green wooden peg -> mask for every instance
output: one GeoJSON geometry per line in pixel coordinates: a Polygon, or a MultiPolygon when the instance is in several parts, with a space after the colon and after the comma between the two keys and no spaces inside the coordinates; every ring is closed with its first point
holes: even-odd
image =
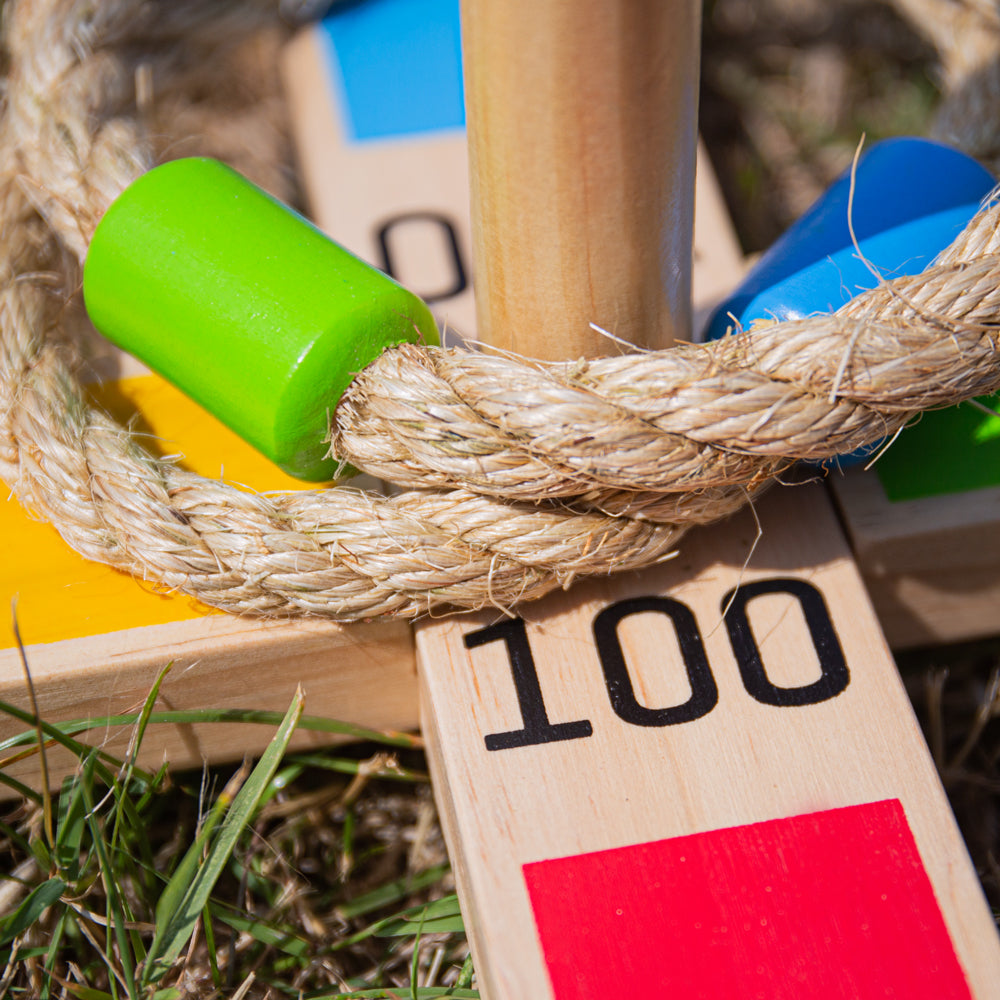
{"type": "Polygon", "coordinates": [[[332,479],[336,466],[325,442],[331,412],[352,378],[388,347],[405,342],[438,344],[438,331],[429,310],[419,298],[326,237],[310,223],[220,162],[194,157],[165,163],[140,177],[115,200],[96,229],[84,268],[84,296],[92,322],[104,335],[180,388],[289,474],[311,482],[332,479]]]}

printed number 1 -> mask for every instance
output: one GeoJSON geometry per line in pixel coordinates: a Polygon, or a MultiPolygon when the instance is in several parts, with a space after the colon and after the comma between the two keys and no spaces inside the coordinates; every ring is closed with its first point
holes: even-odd
{"type": "Polygon", "coordinates": [[[487,735],[485,741],[487,750],[498,750],[592,736],[592,724],[586,720],[567,723],[553,724],[549,721],[528,639],[524,620],[510,619],[466,635],[463,640],[469,649],[496,641],[503,641],[507,649],[523,724],[523,729],[487,735]]]}

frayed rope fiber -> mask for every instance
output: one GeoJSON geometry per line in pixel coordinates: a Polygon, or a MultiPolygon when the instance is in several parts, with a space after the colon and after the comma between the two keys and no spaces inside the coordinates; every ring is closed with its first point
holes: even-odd
{"type": "MultiPolygon", "coordinates": [[[[668,558],[685,529],[731,514],[797,459],[823,460],[894,434],[919,412],[1000,390],[1000,206],[987,207],[927,273],[882,284],[832,315],[762,327],[710,344],[596,360],[546,364],[487,354],[407,346],[388,351],[357,378],[335,411],[332,450],[349,463],[413,490],[385,498],[345,488],[263,496],[197,476],[145,453],[126,431],[90,405],[76,381],[65,319],[91,232],[114,195],[153,162],[138,121],[120,109],[131,107],[133,78],[119,53],[205,17],[198,4],[152,4],[141,1],[20,0],[5,10],[9,73],[0,137],[2,241],[0,251],[0,474],[27,509],[51,522],[79,553],[233,613],[319,615],[347,622],[387,614],[411,617],[446,608],[511,607],[583,576],[633,569],[668,558]]],[[[215,18],[242,6],[212,5],[215,18]]]]}

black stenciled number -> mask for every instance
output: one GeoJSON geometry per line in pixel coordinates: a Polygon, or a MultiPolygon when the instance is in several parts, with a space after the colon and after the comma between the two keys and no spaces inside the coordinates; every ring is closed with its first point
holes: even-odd
{"type": "Polygon", "coordinates": [[[687,606],[675,600],[663,597],[646,597],[617,602],[600,612],[594,619],[593,630],[609,697],[615,713],[626,722],[639,726],[659,727],[688,722],[700,718],[712,710],[718,701],[718,692],[694,616],[687,606]],[[664,708],[650,708],[640,704],[635,697],[634,688],[618,636],[618,624],[627,617],[645,612],[664,614],[672,620],[692,692],[690,698],[682,704],[664,708]]]}
{"type": "Polygon", "coordinates": [[[744,584],[727,594],[722,603],[730,640],[746,690],[753,697],[764,704],[786,707],[811,705],[836,697],[849,685],[848,666],[822,594],[817,588],[802,580],[791,578],[781,578],[744,584]],[[760,650],[747,616],[747,606],[753,599],[766,594],[789,594],[799,601],[821,668],[821,677],[811,684],[790,688],[775,686],[767,676],[760,650]]]}
{"type": "Polygon", "coordinates": [[[431,292],[411,289],[429,304],[456,296],[468,287],[468,281],[456,230],[450,221],[444,216],[438,213],[427,211],[417,211],[398,214],[385,221],[378,230],[377,237],[382,259],[381,269],[394,278],[405,283],[405,276],[401,276],[397,273],[390,245],[390,235],[394,227],[404,224],[427,222],[440,227],[444,233],[450,252],[450,264],[452,271],[452,283],[440,290],[431,292]]]}
{"type": "Polygon", "coordinates": [[[506,646],[523,724],[523,729],[485,735],[486,750],[493,751],[592,736],[592,724],[587,720],[553,724],[548,719],[524,621],[518,618],[503,621],[464,635],[465,648],[471,649],[501,640],[506,646]]]}

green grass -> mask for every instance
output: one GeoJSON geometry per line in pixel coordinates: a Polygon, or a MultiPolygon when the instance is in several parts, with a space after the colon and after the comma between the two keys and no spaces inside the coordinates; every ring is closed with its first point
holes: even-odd
{"type": "MultiPolygon", "coordinates": [[[[0,705],[19,730],[0,742],[0,777],[21,795],[0,808],[0,956],[0,997],[146,998],[198,997],[425,1000],[478,998],[460,913],[416,738],[363,731],[367,742],[325,751],[289,752],[288,741],[297,725],[342,734],[352,727],[306,715],[300,696],[282,713],[263,713],[274,726],[274,740],[257,763],[190,773],[150,772],[135,763],[147,733],[177,714],[153,712],[158,684],[138,714],[50,725],[12,706],[0,705]],[[12,781],[3,772],[7,763],[29,754],[43,762],[39,747],[59,744],[76,762],[74,773],[48,794],[12,781]],[[74,733],[128,725],[134,734],[129,753],[123,761],[103,754],[74,733]]],[[[999,897],[994,836],[982,817],[995,815],[1000,737],[1000,644],[992,642],[908,654],[899,661],[986,889],[994,903],[999,897]]],[[[262,719],[261,712],[185,712],[184,721],[225,725],[262,719]]]]}
{"type": "Polygon", "coordinates": [[[0,710],[23,727],[0,743],[0,780],[21,797],[0,820],[0,982],[0,997],[75,997],[84,1000],[179,998],[185,996],[340,998],[476,998],[471,962],[445,856],[414,737],[362,731],[368,742],[345,751],[289,752],[289,740],[297,727],[352,734],[352,727],[304,715],[304,699],[298,694],[286,712],[183,712],[185,723],[274,722],[274,738],[257,763],[180,775],[142,769],[136,762],[147,732],[179,713],[153,713],[159,680],[137,715],[53,725],[1,702],[0,710]],[[133,737],[127,758],[117,760],[78,738],[81,730],[132,726],[133,737]],[[56,745],[72,753],[77,767],[57,790],[45,787],[45,749],[56,745]],[[4,774],[8,761],[37,757],[41,792],[4,774]]]}

